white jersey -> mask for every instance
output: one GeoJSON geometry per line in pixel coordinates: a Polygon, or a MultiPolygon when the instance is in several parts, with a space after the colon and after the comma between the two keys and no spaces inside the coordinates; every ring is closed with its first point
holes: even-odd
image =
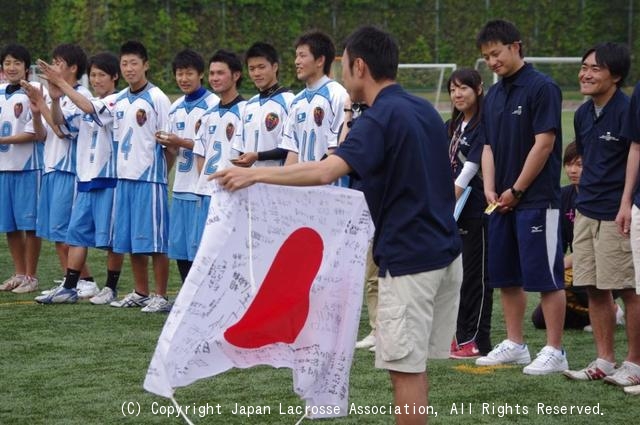
{"type": "Polygon", "coordinates": [[[338,144],[339,129],[344,120],[344,104],[347,94],[343,86],[325,76],[313,87],[306,88],[294,98],[284,130],[281,148],[297,153],[299,162],[320,161],[330,148],[335,148],[338,144]]]}
{"type": "Polygon", "coordinates": [[[161,130],[168,130],[168,115],[171,104],[167,96],[157,87],[151,83],[147,83],[146,87],[140,92],[132,94],[129,88],[122,91],[117,98],[115,110],[114,133],[115,140],[118,144],[117,165],[117,174],[119,179],[124,179],[167,184],[167,165],[164,153],[164,148],[156,142],[155,133],[161,130]]]}
{"type": "MultiPolygon", "coordinates": [[[[48,173],[56,170],[76,174],[76,145],[77,131],[63,138],[58,137],[55,132],[49,129],[45,143],[44,150],[44,173],[48,173]]],[[[69,121],[74,119],[74,117],[81,114],[73,102],[65,95],[59,100],[61,109],[65,120],[69,121]]],[[[92,95],[87,88],[81,85],[77,85],[75,89],[86,98],[91,99],[92,95]]]]}
{"type": "MultiPolygon", "coordinates": [[[[24,133],[35,133],[33,126],[29,100],[24,90],[20,88],[10,94],[7,93],[8,84],[0,84],[0,137],[6,137],[24,133]]],[[[0,144],[0,171],[22,171],[42,169],[41,147],[41,143],[37,142],[28,142],[30,143],[12,144],[0,144]]],[[[33,82],[33,86],[40,88],[41,84],[33,82]]],[[[45,92],[45,96],[48,101],[48,96],[45,92]]]]}
{"type": "Polygon", "coordinates": [[[230,166],[231,153],[232,147],[238,143],[235,139],[241,137],[238,130],[242,125],[242,115],[247,102],[242,100],[227,107],[220,107],[219,103],[208,111],[202,118],[202,123],[197,133],[193,153],[204,158],[204,165],[201,171],[196,189],[196,194],[211,196],[211,183],[207,178],[212,174],[230,166]]]}
{"type": "MultiPolygon", "coordinates": [[[[238,144],[233,148],[241,152],[260,152],[274,150],[281,142],[284,128],[292,101],[294,97],[293,93],[287,91],[285,92],[279,92],[271,96],[262,99],[259,94],[253,97],[248,101],[243,115],[242,138],[238,140],[238,144]]],[[[256,161],[253,166],[275,166],[282,165],[282,160],[267,160],[263,161],[256,161]]]]}
{"type": "Polygon", "coordinates": [[[119,94],[115,93],[102,98],[92,98],[91,100],[94,110],[91,114],[84,113],[78,106],[72,115],[66,119],[68,130],[77,137],[76,160],[76,167],[77,181],[85,183],[97,178],[116,178],[116,162],[117,146],[114,141],[113,134],[113,118],[116,100],[119,94]]]}
{"type": "MultiPolygon", "coordinates": [[[[174,102],[169,113],[169,132],[177,135],[182,138],[194,140],[194,145],[198,130],[201,126],[201,119],[204,114],[219,102],[219,97],[206,89],[201,96],[193,100],[187,101],[184,95],[174,102]]],[[[178,153],[173,189],[173,193],[195,193],[199,175],[192,150],[187,149],[180,147],[178,153]]]]}

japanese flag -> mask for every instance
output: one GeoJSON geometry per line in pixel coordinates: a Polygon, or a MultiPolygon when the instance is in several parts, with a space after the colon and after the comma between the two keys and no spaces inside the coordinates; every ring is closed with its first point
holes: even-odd
{"type": "Polygon", "coordinates": [[[373,234],[373,226],[362,192],[335,187],[298,188],[260,184],[234,193],[227,192],[216,185],[201,244],[192,268],[160,335],[144,384],[146,390],[165,397],[172,397],[175,388],[187,385],[199,379],[216,375],[233,367],[245,368],[257,365],[292,368],[294,391],[305,401],[308,417],[345,416],[348,411],[349,377],[361,308],[367,247],[373,234]]]}

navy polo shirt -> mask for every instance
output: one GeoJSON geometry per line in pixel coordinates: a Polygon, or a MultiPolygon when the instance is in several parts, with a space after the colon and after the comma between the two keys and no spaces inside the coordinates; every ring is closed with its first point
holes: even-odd
{"type": "MultiPolygon", "coordinates": [[[[481,165],[481,157],[485,142],[484,133],[481,129],[481,123],[476,122],[476,126],[472,119],[463,130],[456,154],[460,163],[453,175],[454,181],[461,173],[465,162],[468,161],[481,165]]],[[[460,219],[471,218],[482,218],[487,205],[482,181],[479,174],[476,174],[468,184],[472,189],[470,194],[460,215],[460,219]]],[[[445,126],[445,132],[448,128],[449,121],[445,126]]]]}
{"type": "Polygon", "coordinates": [[[622,135],[622,126],[629,109],[629,98],[619,88],[602,110],[600,116],[596,118],[593,100],[589,100],[580,106],[574,115],[574,123],[577,151],[582,157],[583,168],[579,184],[579,189],[576,204],[578,211],[582,214],[592,219],[610,221],[614,220],[618,212],[624,187],[627,158],[630,144],[628,139],[622,135]]]}
{"type": "MultiPolygon", "coordinates": [[[[623,125],[623,135],[634,143],[640,143],[640,82],[635,87],[630,102],[630,104],[626,118],[623,125]]],[[[640,208],[640,185],[637,181],[633,200],[634,204],[640,208]]],[[[640,164],[638,164],[639,170],[640,172],[640,164]]]]}
{"type": "Polygon", "coordinates": [[[530,64],[526,64],[510,78],[504,78],[490,89],[485,99],[483,107],[483,121],[486,138],[485,143],[491,146],[494,158],[496,191],[499,195],[513,186],[522,171],[526,159],[535,142],[535,135],[552,131],[556,136],[553,150],[539,174],[526,190],[524,195],[517,205],[518,209],[537,208],[559,208],[560,194],[560,178],[562,147],[561,114],[562,95],[559,88],[552,79],[537,71],[530,64]]]}
{"type": "Polygon", "coordinates": [[[349,164],[353,171],[352,175],[365,196],[376,228],[373,249],[374,260],[380,269],[380,276],[385,276],[387,271],[393,276],[409,275],[438,269],[448,266],[460,253],[461,243],[453,216],[455,201],[452,176],[448,155],[448,140],[442,119],[436,110],[425,100],[409,94],[395,83],[381,90],[374,102],[354,123],[346,139],[334,152],[349,164]]]}

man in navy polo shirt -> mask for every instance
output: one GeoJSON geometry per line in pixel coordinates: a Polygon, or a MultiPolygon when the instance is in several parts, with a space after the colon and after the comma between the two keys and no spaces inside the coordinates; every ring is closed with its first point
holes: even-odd
{"type": "Polygon", "coordinates": [[[477,365],[528,364],[523,370],[524,374],[540,375],[567,370],[568,366],[565,353],[561,346],[566,302],[564,293],[563,262],[559,233],[560,177],[562,141],[561,134],[561,92],[553,81],[524,62],[520,33],[512,23],[500,19],[487,23],[477,36],[477,45],[491,70],[503,78],[488,92],[483,110],[483,125],[486,132],[486,142],[482,157],[483,182],[487,203],[496,207],[489,219],[489,249],[488,268],[490,283],[500,290],[508,338],[499,344],[487,355],[476,360],[477,365]],[[523,336],[523,322],[526,303],[526,292],[541,292],[541,304],[547,325],[547,341],[533,362],[523,336]]]}
{"type": "MultiPolygon", "coordinates": [[[[620,208],[615,220],[619,231],[624,237],[630,237],[635,273],[636,294],[640,295],[640,183],[639,179],[640,171],[640,82],[635,87],[632,95],[629,109],[624,124],[623,134],[632,142],[628,154],[624,188],[620,208]]],[[[634,320],[636,325],[640,322],[638,318],[639,310],[637,306],[634,313],[628,313],[627,320],[634,320]]],[[[640,388],[640,382],[636,382],[636,386],[624,390],[635,395],[640,388]]],[[[636,329],[635,336],[629,337],[629,352],[631,352],[631,342],[638,343],[638,333],[636,329]]]]}
{"type": "Polygon", "coordinates": [[[357,179],[366,198],[376,227],[373,250],[374,259],[380,270],[378,316],[376,350],[376,367],[389,370],[394,392],[395,405],[402,408],[396,414],[396,422],[403,424],[426,424],[427,389],[426,358],[447,358],[455,328],[462,273],[460,254],[461,246],[453,216],[455,198],[448,158],[448,140],[442,120],[437,112],[428,102],[407,93],[395,82],[398,64],[398,47],[390,35],[372,27],[362,27],[348,37],[343,55],[343,80],[352,100],[371,105],[354,123],[345,141],[323,161],[302,163],[280,168],[229,168],[212,175],[227,189],[236,190],[258,182],[275,184],[306,185],[328,184],[348,173],[357,179]]]}
{"type": "Polygon", "coordinates": [[[640,383],[640,323],[637,319],[640,312],[640,300],[635,293],[634,270],[629,240],[619,233],[614,221],[619,210],[625,182],[626,163],[630,144],[629,139],[623,135],[623,122],[629,110],[629,99],[621,89],[630,67],[630,54],[625,46],[614,43],[602,43],[588,50],[583,57],[579,77],[581,93],[592,97],[575,112],[574,123],[578,153],[582,156],[583,170],[579,184],[576,202],[577,210],[574,226],[573,256],[574,286],[586,286],[589,303],[589,313],[596,349],[597,358],[582,370],[564,372],[567,377],[578,380],[601,380],[615,385],[626,386],[640,383]],[[619,368],[615,368],[614,336],[615,332],[615,312],[612,295],[613,290],[617,290],[625,304],[629,319],[626,329],[628,337],[628,356],[619,368]]]}

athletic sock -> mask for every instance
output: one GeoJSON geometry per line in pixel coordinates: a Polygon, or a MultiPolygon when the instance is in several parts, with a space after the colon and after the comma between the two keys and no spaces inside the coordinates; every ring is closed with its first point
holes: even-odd
{"type": "Polygon", "coordinates": [[[117,286],[121,272],[120,271],[108,270],[107,273],[106,287],[108,287],[114,291],[116,291],[117,286]]]}
{"type": "Polygon", "coordinates": [[[90,282],[94,282],[94,278],[93,276],[90,276],[86,277],[81,277],[80,280],[88,281],[90,282]]]}
{"type": "Polygon", "coordinates": [[[143,297],[147,297],[150,295],[148,294],[143,294],[137,291],[134,292],[139,296],[143,297]]]}
{"type": "Polygon", "coordinates": [[[80,275],[80,270],[67,269],[67,272],[64,281],[64,288],[71,289],[76,288],[80,275]]]}
{"type": "Polygon", "coordinates": [[[176,261],[183,284],[188,274],[193,263],[192,261],[186,260],[176,260],[176,261]]]}

